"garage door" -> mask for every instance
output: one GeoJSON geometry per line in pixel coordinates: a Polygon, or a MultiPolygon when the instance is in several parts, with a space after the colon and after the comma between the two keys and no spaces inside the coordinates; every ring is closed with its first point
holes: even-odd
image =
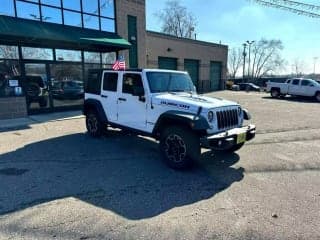
{"type": "Polygon", "coordinates": [[[184,68],[189,74],[195,86],[198,87],[199,73],[199,62],[198,60],[186,59],[184,61],[184,68]]]}
{"type": "Polygon", "coordinates": [[[221,72],[222,66],[221,62],[211,62],[210,65],[210,90],[212,91],[216,91],[221,89],[221,72]]]}
{"type": "Polygon", "coordinates": [[[177,58],[160,57],[158,57],[158,61],[159,69],[160,69],[177,70],[177,58]]]}

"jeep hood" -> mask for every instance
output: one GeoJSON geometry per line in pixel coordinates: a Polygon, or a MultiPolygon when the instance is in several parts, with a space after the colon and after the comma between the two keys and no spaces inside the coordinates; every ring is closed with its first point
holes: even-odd
{"type": "Polygon", "coordinates": [[[201,107],[205,109],[209,109],[223,107],[233,106],[237,106],[240,105],[235,102],[230,101],[219,98],[213,98],[199,95],[195,94],[183,93],[160,93],[162,94],[157,94],[153,95],[152,99],[152,103],[155,105],[164,105],[181,108],[181,106],[183,106],[188,109],[191,109],[201,107]]]}

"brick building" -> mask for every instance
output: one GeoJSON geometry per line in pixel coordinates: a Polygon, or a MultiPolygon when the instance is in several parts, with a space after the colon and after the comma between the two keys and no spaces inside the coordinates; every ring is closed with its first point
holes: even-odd
{"type": "Polygon", "coordinates": [[[0,119],[21,117],[31,114],[81,108],[83,101],[83,84],[86,79],[86,71],[91,68],[109,68],[119,55],[123,55],[129,68],[161,68],[183,70],[188,71],[198,91],[205,92],[223,89],[226,76],[226,67],[228,47],[223,45],[188,39],[178,38],[146,30],[145,0],[6,0],[2,0],[0,20],[0,119]]]}

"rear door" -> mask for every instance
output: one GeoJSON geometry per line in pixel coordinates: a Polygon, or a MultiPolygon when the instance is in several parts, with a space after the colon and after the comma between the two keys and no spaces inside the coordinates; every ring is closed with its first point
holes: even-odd
{"type": "Polygon", "coordinates": [[[118,119],[117,113],[118,109],[118,103],[117,105],[118,97],[118,82],[119,74],[116,72],[105,72],[104,71],[102,80],[103,78],[101,93],[101,101],[103,105],[104,110],[107,115],[108,121],[113,122],[115,123],[118,119]]]}
{"type": "Polygon", "coordinates": [[[300,89],[299,91],[300,85],[300,79],[293,79],[289,85],[288,94],[293,95],[299,95],[300,93],[300,89]]]}
{"type": "Polygon", "coordinates": [[[127,127],[140,130],[145,132],[146,124],[146,104],[144,88],[143,82],[141,73],[124,73],[120,80],[121,88],[120,93],[118,97],[118,124],[127,127]]]}

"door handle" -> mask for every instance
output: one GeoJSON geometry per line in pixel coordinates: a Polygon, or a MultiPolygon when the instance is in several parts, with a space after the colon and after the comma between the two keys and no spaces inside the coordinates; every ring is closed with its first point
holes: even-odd
{"type": "Polygon", "coordinates": [[[106,95],[101,95],[102,98],[108,98],[108,96],[106,95]]]}
{"type": "Polygon", "coordinates": [[[126,101],[126,98],[118,98],[119,101],[126,101]]]}

